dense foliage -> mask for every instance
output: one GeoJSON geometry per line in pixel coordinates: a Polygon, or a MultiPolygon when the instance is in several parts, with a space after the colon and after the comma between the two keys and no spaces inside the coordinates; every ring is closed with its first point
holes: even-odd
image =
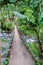
{"type": "MultiPolygon", "coordinates": [[[[26,35],[28,35],[30,37],[36,37],[37,38],[38,50],[38,52],[34,46],[34,44],[28,46],[28,45],[26,46],[31,47],[31,51],[32,50],[34,55],[39,55],[39,57],[41,56],[42,58],[43,54],[43,0],[0,0],[0,7],[1,5],[0,10],[0,19],[1,25],[1,29],[7,32],[9,31],[13,31],[12,30],[14,27],[14,21],[16,23],[17,22],[18,27],[19,31],[26,35]],[[17,17],[17,21],[16,21],[14,17],[17,17]],[[35,48],[35,52],[34,50],[35,48]],[[39,51],[39,54],[38,53],[39,51]]],[[[36,65],[40,65],[41,64],[37,61],[36,65]]]]}
{"type": "MultiPolygon", "coordinates": [[[[39,40],[42,40],[43,41],[42,39],[40,39],[42,34],[43,37],[43,33],[39,33],[43,31],[42,28],[43,30],[43,25],[42,27],[43,23],[43,6],[42,8],[43,4],[42,5],[43,1],[41,0],[40,0],[36,1],[38,0],[34,1],[32,0],[28,3],[29,5],[25,4],[23,8],[23,6],[21,6],[21,8],[20,13],[24,15],[25,17],[26,15],[25,19],[26,21],[23,25],[24,19],[22,22],[22,27],[21,24],[21,19],[20,22],[20,29],[22,29],[23,33],[25,29],[25,31],[29,30],[29,29],[35,32],[37,37],[40,49],[40,54],[42,52],[41,41],[39,40]],[[28,24],[28,28],[27,26],[28,24]],[[26,8],[25,6],[26,5],[26,8]],[[26,23],[26,24],[25,25],[25,23],[26,23]],[[26,27],[27,27],[27,28],[26,29],[26,27]]],[[[25,3],[24,1],[23,4],[25,3]]],[[[21,14],[21,16],[22,16],[22,15],[21,14]]],[[[26,33],[27,33],[28,32],[26,32],[26,33]]]]}
{"type": "Polygon", "coordinates": [[[12,31],[14,27],[14,23],[12,11],[14,7],[11,3],[11,5],[8,4],[7,6],[5,5],[1,8],[0,13],[0,19],[1,25],[1,29],[7,32],[8,30],[8,32],[12,31]]]}

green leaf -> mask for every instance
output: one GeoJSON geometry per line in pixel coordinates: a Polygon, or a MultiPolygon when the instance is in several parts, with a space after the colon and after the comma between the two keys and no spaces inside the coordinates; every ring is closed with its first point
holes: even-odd
{"type": "Polygon", "coordinates": [[[8,0],[11,2],[16,2],[18,0],[8,0]]]}
{"type": "Polygon", "coordinates": [[[4,1],[2,0],[0,0],[0,3],[4,1]]]}

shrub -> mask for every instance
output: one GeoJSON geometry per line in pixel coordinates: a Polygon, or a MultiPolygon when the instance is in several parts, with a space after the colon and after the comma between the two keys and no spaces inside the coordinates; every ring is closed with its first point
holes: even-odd
{"type": "Polygon", "coordinates": [[[1,25],[2,30],[6,31],[4,32],[9,32],[13,30],[14,24],[13,22],[6,22],[6,20],[3,24],[3,21],[1,25]]]}

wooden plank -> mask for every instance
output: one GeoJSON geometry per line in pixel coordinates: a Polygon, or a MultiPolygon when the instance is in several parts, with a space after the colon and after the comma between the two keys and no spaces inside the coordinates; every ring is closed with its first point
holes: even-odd
{"type": "Polygon", "coordinates": [[[16,25],[15,27],[15,31],[13,41],[11,51],[10,56],[9,65],[35,65],[35,63],[32,57],[23,44],[21,39],[20,38],[16,25]]]}

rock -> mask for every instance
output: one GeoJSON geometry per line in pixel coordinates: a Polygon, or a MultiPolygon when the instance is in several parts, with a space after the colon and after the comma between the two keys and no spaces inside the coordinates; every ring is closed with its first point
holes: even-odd
{"type": "Polygon", "coordinates": [[[0,33],[0,38],[2,35],[2,33],[0,33]]]}

